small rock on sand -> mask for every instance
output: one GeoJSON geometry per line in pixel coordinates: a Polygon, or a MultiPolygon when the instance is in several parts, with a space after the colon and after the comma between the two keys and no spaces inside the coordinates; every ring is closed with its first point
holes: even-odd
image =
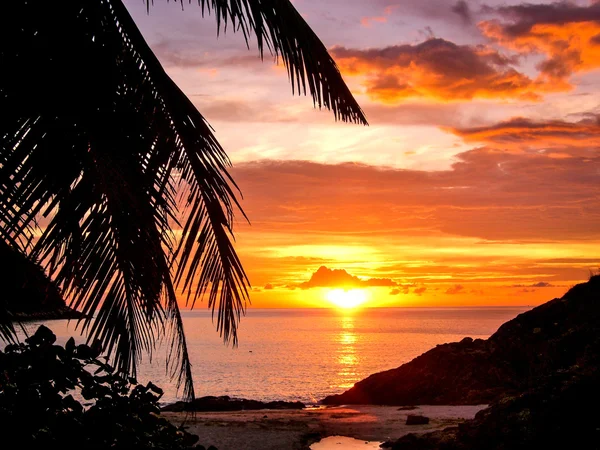
{"type": "Polygon", "coordinates": [[[429,424],[430,419],[427,417],[419,415],[408,415],[406,421],[406,425],[424,425],[429,424]]]}

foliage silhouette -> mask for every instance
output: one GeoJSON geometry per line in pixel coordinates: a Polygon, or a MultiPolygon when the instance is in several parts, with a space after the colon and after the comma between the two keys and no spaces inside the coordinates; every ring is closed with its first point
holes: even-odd
{"type": "MultiPolygon", "coordinates": [[[[232,244],[234,213],[239,206],[235,191],[237,187],[227,172],[230,162],[202,115],[162,69],[121,0],[75,0],[66,2],[15,2],[0,28],[0,59],[4,68],[0,76],[0,201],[0,237],[13,247],[41,262],[74,307],[87,315],[79,324],[90,342],[99,341],[119,371],[135,376],[142,350],[151,353],[158,338],[166,332],[172,348],[168,366],[187,398],[193,398],[192,372],[175,289],[181,287],[192,305],[205,295],[223,339],[235,345],[237,324],[248,300],[249,282],[232,244]],[[181,236],[174,235],[172,226],[181,226],[181,236]]],[[[247,44],[254,35],[261,57],[265,49],[284,61],[294,93],[310,93],[315,105],[333,110],[336,119],[366,124],[366,118],[346,86],[331,55],[288,0],[198,0],[199,7],[216,18],[218,32],[229,28],[244,34],[247,44]]],[[[14,333],[7,311],[0,313],[0,337],[11,339],[14,333]]]]}
{"type": "Polygon", "coordinates": [[[198,440],[198,436],[192,435],[161,417],[158,403],[163,391],[150,382],[145,386],[138,384],[134,380],[121,375],[99,357],[99,347],[75,344],[72,337],[64,346],[54,345],[56,338],[50,329],[41,325],[35,333],[23,343],[7,345],[4,352],[0,351],[0,422],[3,426],[3,444],[8,448],[42,448],[131,449],[144,448],[173,449],[188,448],[198,440]],[[74,398],[74,394],[85,399],[84,404],[74,398]]]}

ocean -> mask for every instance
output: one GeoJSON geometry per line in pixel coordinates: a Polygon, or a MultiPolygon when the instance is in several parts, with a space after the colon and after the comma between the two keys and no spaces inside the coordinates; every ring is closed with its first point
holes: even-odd
{"type": "MultiPolygon", "coordinates": [[[[223,395],[260,400],[299,400],[307,404],[313,404],[328,395],[345,391],[358,381],[373,373],[397,367],[439,344],[461,340],[465,336],[476,338],[487,338],[496,331],[501,324],[530,308],[526,307],[469,307],[465,308],[369,308],[347,311],[328,309],[250,309],[242,319],[239,328],[239,346],[235,348],[225,346],[217,333],[208,310],[183,311],[182,315],[192,364],[196,396],[223,395]]],[[[170,403],[180,399],[175,385],[165,373],[165,349],[159,347],[151,360],[145,357],[139,369],[138,378],[140,382],[152,381],[163,388],[165,393],[160,403],[170,403]]],[[[70,336],[74,336],[77,344],[86,341],[75,329],[75,321],[58,320],[43,322],[57,334],[58,342],[63,345],[70,336]]],[[[33,332],[41,322],[33,322],[26,325],[27,332],[33,332]]]]}

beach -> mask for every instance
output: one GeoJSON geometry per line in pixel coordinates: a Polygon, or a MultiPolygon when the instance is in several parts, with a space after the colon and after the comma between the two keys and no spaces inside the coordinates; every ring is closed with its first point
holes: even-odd
{"type": "MultiPolygon", "coordinates": [[[[300,410],[265,410],[222,412],[204,412],[193,415],[182,412],[163,412],[162,415],[176,425],[184,423],[190,432],[200,437],[199,443],[207,447],[212,445],[221,450],[254,450],[309,449],[311,444],[329,436],[344,436],[366,441],[385,441],[394,440],[408,433],[420,433],[437,430],[452,426],[472,417],[487,405],[467,406],[435,406],[425,405],[409,410],[393,406],[352,405],[350,406],[308,408],[300,410]],[[426,425],[405,425],[408,414],[427,416],[431,421],[426,425]]],[[[337,444],[337,449],[343,448],[337,444]]]]}

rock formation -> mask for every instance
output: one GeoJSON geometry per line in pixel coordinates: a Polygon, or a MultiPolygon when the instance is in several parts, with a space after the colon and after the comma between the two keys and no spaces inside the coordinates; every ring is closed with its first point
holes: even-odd
{"type": "Polygon", "coordinates": [[[398,368],[371,375],[344,393],[327,397],[321,402],[328,405],[355,404],[407,405],[422,404],[487,404],[507,395],[518,395],[536,386],[540,379],[561,371],[568,370],[591,351],[595,352],[599,349],[594,346],[600,333],[600,276],[594,276],[587,282],[573,287],[561,299],[555,299],[522,314],[503,325],[487,340],[466,338],[459,342],[440,345],[398,368]]]}

